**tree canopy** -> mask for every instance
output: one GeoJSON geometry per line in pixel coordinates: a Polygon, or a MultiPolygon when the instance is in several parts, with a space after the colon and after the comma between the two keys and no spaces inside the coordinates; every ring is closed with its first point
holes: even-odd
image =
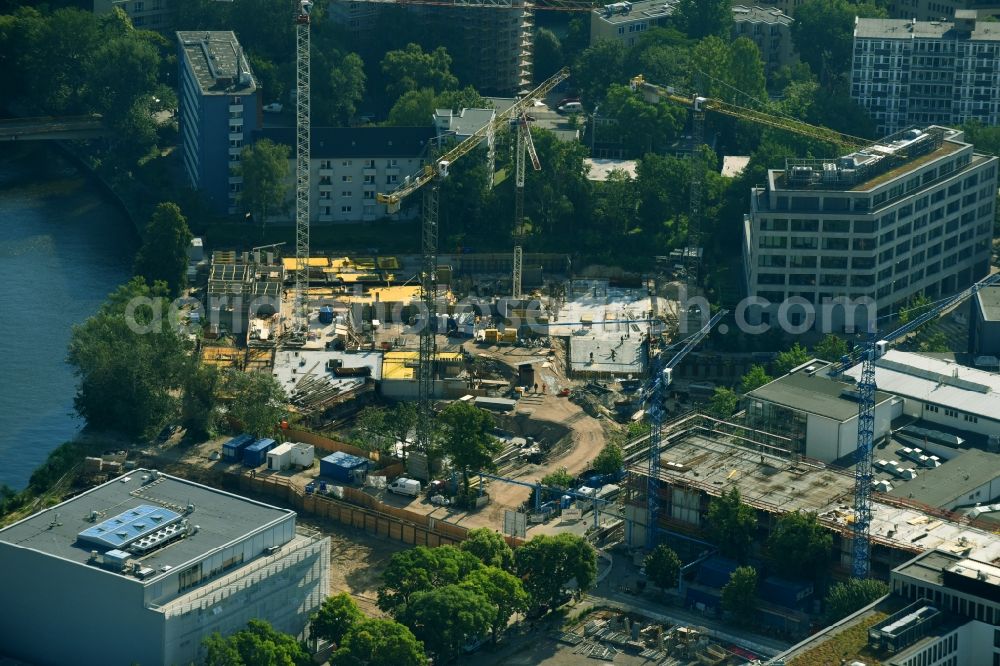
{"type": "Polygon", "coordinates": [[[646,574],[654,584],[664,590],[677,587],[681,570],[682,563],[676,552],[664,544],[659,544],[647,555],[643,563],[645,568],[646,574]]]}
{"type": "Polygon", "coordinates": [[[366,618],[352,598],[345,591],[324,600],[319,609],[313,615],[310,622],[313,635],[319,638],[326,639],[337,645],[341,644],[345,636],[366,618]]]}
{"type": "Polygon", "coordinates": [[[848,75],[851,70],[851,57],[853,46],[854,17],[872,18],[887,17],[885,10],[870,2],[852,2],[848,0],[808,0],[795,9],[795,20],[792,26],[792,38],[800,57],[807,63],[815,74],[823,81],[848,75]]]}
{"type": "Polygon", "coordinates": [[[515,551],[516,570],[535,605],[547,604],[552,605],[558,600],[569,583],[575,579],[579,591],[583,592],[592,587],[596,579],[597,563],[596,551],[581,537],[566,533],[562,533],[554,536],[542,535],[534,537],[515,551]]]}
{"type": "Polygon", "coordinates": [[[168,322],[167,286],[161,282],[150,286],[138,276],[113,292],[95,315],[73,328],[69,346],[68,361],[74,368],[79,383],[73,406],[92,428],[120,431],[131,436],[150,436],[176,414],[179,404],[177,392],[189,370],[190,361],[186,344],[168,322]]]}
{"type": "Polygon", "coordinates": [[[485,636],[490,630],[497,616],[497,610],[485,595],[461,585],[449,584],[434,589],[415,593],[400,613],[400,620],[408,626],[416,637],[423,642],[426,650],[442,663],[458,655],[462,645],[469,641],[485,636]]]}
{"type": "Polygon", "coordinates": [[[457,87],[459,81],[450,71],[452,59],[444,47],[439,47],[430,52],[425,52],[418,43],[408,43],[404,49],[387,52],[381,62],[382,71],[389,82],[386,89],[389,96],[395,98],[408,92],[427,88],[437,93],[457,87]]]}
{"type": "Polygon", "coordinates": [[[691,37],[700,39],[711,35],[728,37],[728,30],[732,23],[731,0],[679,0],[673,14],[674,20],[683,31],[691,37]]]}
{"type": "Polygon", "coordinates": [[[488,528],[484,527],[469,530],[464,541],[459,545],[460,549],[472,554],[488,567],[496,567],[509,571],[513,568],[513,551],[501,534],[488,528]]]}
{"type": "Polygon", "coordinates": [[[464,486],[467,493],[469,486],[469,475],[471,471],[491,471],[495,469],[494,457],[500,453],[501,444],[491,433],[495,423],[491,414],[467,402],[456,401],[448,405],[439,415],[437,420],[442,432],[441,446],[444,453],[449,456],[456,468],[462,470],[464,486]]]}
{"type": "Polygon", "coordinates": [[[186,285],[186,273],[188,261],[187,253],[192,237],[185,218],[176,204],[165,201],[157,206],[145,230],[143,241],[135,260],[135,273],[145,278],[147,283],[151,285],[158,281],[166,283],[171,296],[178,296],[186,285]]]}
{"type": "Polygon", "coordinates": [[[468,574],[484,565],[473,553],[450,546],[444,546],[433,548],[419,546],[394,554],[382,575],[382,584],[378,590],[378,605],[381,610],[391,614],[397,613],[408,603],[414,594],[461,582],[468,574]]]}
{"type": "Polygon", "coordinates": [[[756,590],[758,582],[757,570],[750,566],[742,566],[733,571],[728,582],[722,589],[721,602],[723,609],[730,613],[741,623],[752,623],[756,604],[756,590]]]}
{"type": "Polygon", "coordinates": [[[778,375],[782,375],[786,374],[794,368],[799,366],[808,361],[812,358],[807,349],[797,342],[791,348],[778,354],[774,362],[774,370],[778,375]]]}
{"type": "Polygon", "coordinates": [[[224,638],[217,632],[204,639],[204,645],[206,649],[205,666],[308,666],[313,663],[311,657],[301,645],[291,636],[275,630],[265,620],[251,619],[245,629],[224,638]]]}
{"type": "Polygon", "coordinates": [[[773,378],[769,376],[763,366],[755,364],[750,369],[741,379],[741,392],[747,393],[770,382],[773,378]]]}
{"type": "Polygon", "coordinates": [[[852,578],[845,582],[838,582],[829,589],[824,601],[828,622],[832,624],[840,620],[889,593],[889,586],[882,581],[875,579],[858,579],[852,578]]]}
{"type": "Polygon", "coordinates": [[[715,417],[722,419],[726,419],[732,416],[738,405],[739,399],[736,393],[727,387],[716,387],[709,403],[708,408],[708,412],[715,417]]]}
{"type": "Polygon", "coordinates": [[[428,663],[423,646],[407,627],[393,620],[385,619],[365,619],[352,626],[345,636],[339,648],[331,657],[330,662],[331,666],[424,666],[428,663]]]}
{"type": "Polygon", "coordinates": [[[286,209],[287,204],[286,197],[289,191],[290,149],[287,145],[274,143],[269,139],[262,139],[243,148],[240,163],[237,170],[243,181],[239,197],[240,203],[262,224],[266,224],[268,214],[286,209]]]}
{"type": "Polygon", "coordinates": [[[848,345],[843,339],[829,332],[813,349],[813,354],[820,359],[832,362],[840,361],[840,359],[848,353],[848,345]]]}
{"type": "Polygon", "coordinates": [[[721,553],[740,562],[745,562],[749,556],[757,526],[756,515],[753,508],[743,503],[738,489],[734,486],[717,498],[712,499],[709,504],[707,516],[708,526],[712,541],[719,547],[721,553]]]}
{"type": "Polygon", "coordinates": [[[829,530],[819,523],[815,513],[796,511],[783,514],[779,519],[767,541],[767,552],[783,574],[792,577],[812,578],[827,568],[833,541],[829,530]]]}
{"type": "Polygon", "coordinates": [[[594,460],[592,466],[594,470],[602,474],[612,474],[621,471],[624,466],[624,453],[622,447],[617,443],[613,441],[608,441],[594,460]]]}
{"type": "Polygon", "coordinates": [[[506,627],[513,614],[527,610],[529,597],[520,580],[509,572],[494,566],[489,566],[484,568],[473,571],[462,581],[461,586],[472,590],[487,600],[494,607],[494,614],[491,624],[493,643],[497,641],[498,636],[506,627]]]}
{"type": "Polygon", "coordinates": [[[286,412],[287,396],[279,383],[270,373],[229,370],[223,376],[223,387],[225,394],[229,397],[228,414],[231,419],[241,425],[243,430],[258,437],[273,436],[286,412]]]}

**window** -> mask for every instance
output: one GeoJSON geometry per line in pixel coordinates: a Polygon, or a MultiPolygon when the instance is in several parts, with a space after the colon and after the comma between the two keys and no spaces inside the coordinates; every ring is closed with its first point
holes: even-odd
{"type": "Polygon", "coordinates": [[[819,225],[818,220],[813,220],[791,219],[791,230],[795,231],[817,232],[819,225]]]}
{"type": "Polygon", "coordinates": [[[372,159],[367,159],[369,160],[365,160],[365,162],[364,167],[370,169],[375,168],[375,161],[372,159]]]}
{"type": "Polygon", "coordinates": [[[350,160],[343,160],[342,163],[342,167],[348,167],[352,166],[352,161],[350,160]]]}
{"type": "Polygon", "coordinates": [[[825,220],[823,227],[824,232],[841,233],[850,233],[850,220],[825,220]]]}
{"type": "Polygon", "coordinates": [[[846,269],[848,264],[848,257],[824,256],[821,259],[821,268],[842,269],[846,269]]]}
{"type": "Polygon", "coordinates": [[[350,213],[352,210],[352,206],[348,205],[343,205],[345,206],[341,206],[341,212],[344,213],[350,213]]]}
{"type": "Polygon", "coordinates": [[[353,192],[348,190],[345,190],[340,192],[340,196],[343,197],[351,197],[353,196],[353,192]]]}
{"type": "Polygon", "coordinates": [[[241,105],[242,101],[241,97],[237,96],[233,96],[231,99],[231,104],[234,105],[241,105]]]}
{"type": "Polygon", "coordinates": [[[331,169],[332,167],[332,161],[328,159],[324,159],[320,161],[320,169],[331,169]]]}
{"type": "Polygon", "coordinates": [[[823,238],[823,250],[845,251],[849,249],[849,238],[823,238]]]}
{"type": "Polygon", "coordinates": [[[397,167],[398,161],[397,159],[390,159],[388,162],[389,167],[397,167]]]}
{"type": "Polygon", "coordinates": [[[386,184],[393,184],[397,183],[398,179],[398,175],[387,175],[386,178],[386,184]]]}
{"type": "Polygon", "coordinates": [[[178,577],[179,591],[187,590],[195,586],[201,581],[202,575],[202,567],[201,563],[199,563],[181,572],[178,577]]]}
{"type": "Polygon", "coordinates": [[[368,200],[374,200],[375,198],[375,192],[373,191],[369,190],[363,192],[363,199],[368,200]]]}
{"type": "Polygon", "coordinates": [[[342,182],[344,182],[348,183],[352,182],[352,176],[350,175],[343,175],[342,178],[342,182]]]}
{"type": "Polygon", "coordinates": [[[944,411],[945,415],[950,417],[957,418],[958,418],[959,414],[958,411],[950,408],[945,408],[944,411]]]}
{"type": "Polygon", "coordinates": [[[373,175],[365,175],[364,177],[364,181],[362,181],[366,184],[374,184],[375,182],[375,176],[373,175]]]}
{"type": "Polygon", "coordinates": [[[964,420],[971,423],[978,423],[978,417],[974,415],[970,414],[964,414],[964,420]]]}
{"type": "Polygon", "coordinates": [[[937,406],[929,404],[925,404],[924,406],[924,410],[928,412],[937,413],[939,412],[939,408],[937,406]]]}

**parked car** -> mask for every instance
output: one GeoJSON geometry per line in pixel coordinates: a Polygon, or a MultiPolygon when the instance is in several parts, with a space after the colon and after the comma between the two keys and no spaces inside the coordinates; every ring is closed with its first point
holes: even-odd
{"type": "Polygon", "coordinates": [[[578,101],[571,101],[561,105],[557,107],[557,112],[562,114],[579,113],[583,111],[582,104],[578,101]]]}
{"type": "Polygon", "coordinates": [[[283,109],[283,105],[279,102],[273,102],[263,106],[263,111],[267,113],[281,113],[283,109]]]}
{"type": "Polygon", "coordinates": [[[557,105],[556,104],[557,108],[564,105],[568,103],[574,102],[578,103],[581,101],[579,97],[573,96],[568,96],[559,101],[557,105]]]}
{"type": "Polygon", "coordinates": [[[406,496],[415,497],[419,495],[421,489],[421,485],[419,481],[400,477],[392,482],[387,488],[389,492],[406,496]]]}

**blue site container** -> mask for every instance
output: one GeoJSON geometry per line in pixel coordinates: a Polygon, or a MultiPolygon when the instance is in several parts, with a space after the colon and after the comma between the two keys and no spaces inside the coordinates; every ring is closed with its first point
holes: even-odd
{"type": "Polygon", "coordinates": [[[357,481],[357,477],[364,473],[368,468],[370,461],[365,459],[342,452],[336,452],[320,460],[320,475],[344,483],[351,483],[357,481]]]}
{"type": "Polygon", "coordinates": [[[568,495],[563,495],[560,499],[560,509],[565,509],[569,508],[572,502],[572,497],[568,495]]]}
{"type": "Polygon", "coordinates": [[[243,450],[254,441],[254,437],[248,434],[241,434],[229,440],[223,444],[222,454],[223,460],[234,461],[238,461],[242,459],[243,450]]]}
{"type": "Polygon", "coordinates": [[[245,466],[254,468],[264,464],[267,458],[267,452],[274,448],[276,444],[274,439],[261,439],[246,447],[243,452],[243,462],[245,466]]]}
{"type": "Polygon", "coordinates": [[[700,566],[698,570],[696,580],[698,583],[707,587],[717,588],[721,588],[727,584],[733,571],[738,568],[738,564],[734,561],[727,558],[719,557],[713,557],[704,561],[700,566]]]}
{"type": "Polygon", "coordinates": [[[766,601],[788,608],[797,608],[808,601],[813,595],[813,585],[809,582],[788,580],[772,576],[763,580],[759,587],[759,595],[766,601]]]}
{"type": "Polygon", "coordinates": [[[319,309],[318,316],[319,322],[323,324],[332,324],[334,317],[334,309],[330,306],[324,306],[319,309]]]}

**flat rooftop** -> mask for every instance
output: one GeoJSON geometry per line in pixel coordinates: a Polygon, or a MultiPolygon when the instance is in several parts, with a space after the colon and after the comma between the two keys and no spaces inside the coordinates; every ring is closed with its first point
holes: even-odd
{"type": "Polygon", "coordinates": [[[584,165],[588,167],[587,176],[588,180],[599,182],[606,182],[613,171],[623,171],[631,177],[635,179],[637,172],[638,160],[617,159],[603,158],[584,158],[584,165]]]}
{"type": "Polygon", "coordinates": [[[493,120],[497,112],[491,108],[463,108],[457,114],[450,109],[436,109],[434,115],[435,125],[442,131],[453,131],[457,137],[468,137],[493,120]]]}
{"type": "Polygon", "coordinates": [[[86,530],[91,530],[105,521],[146,506],[160,508],[183,515],[190,523],[198,526],[197,533],[175,540],[145,556],[137,555],[130,557],[156,570],[156,574],[142,580],[94,566],[109,575],[121,576],[145,585],[157,580],[163,573],[161,567],[175,568],[272,524],[294,515],[293,511],[272,506],[189,481],[159,473],[154,481],[150,471],[139,469],[87,491],[62,503],[30,516],[0,531],[0,542],[36,551],[41,554],[83,564],[87,563],[92,549],[102,550],[94,542],[78,539],[78,535],[86,530]],[[92,523],[91,516],[96,510],[97,518],[92,523]]]}
{"type": "MultiPolygon", "coordinates": [[[[698,489],[712,496],[719,496],[733,486],[738,488],[745,502],[758,509],[772,513],[782,513],[799,510],[817,512],[821,522],[831,528],[849,536],[853,522],[853,472],[813,461],[793,461],[780,454],[767,453],[767,447],[755,442],[743,447],[723,440],[706,425],[695,425],[692,419],[686,419],[663,433],[664,446],[659,471],[661,481],[677,486],[698,489]]],[[[1000,535],[929,514],[899,498],[874,493],[873,512],[870,533],[874,541],[897,549],[916,553],[928,549],[938,548],[957,553],[970,550],[969,556],[987,563],[1000,556],[1000,535]]],[[[646,476],[648,468],[644,460],[630,466],[630,473],[646,476]]]]}
{"type": "Polygon", "coordinates": [[[642,0],[638,2],[620,2],[613,4],[605,4],[604,7],[594,9],[593,13],[606,23],[617,24],[633,22],[645,19],[666,17],[672,14],[679,0],[642,0]],[[625,5],[629,6],[627,11],[625,5]]]}
{"type": "Polygon", "coordinates": [[[329,361],[340,361],[344,368],[368,367],[371,373],[370,377],[376,380],[381,379],[382,351],[353,352],[316,350],[300,350],[296,351],[276,351],[273,374],[289,396],[303,380],[321,380],[343,393],[366,384],[366,377],[345,378],[336,376],[328,366],[329,361]]]}
{"type": "MultiPolygon", "coordinates": [[[[412,380],[416,378],[416,373],[419,360],[419,351],[396,350],[385,352],[382,365],[381,378],[387,380],[391,379],[412,380]]],[[[446,352],[440,351],[435,354],[436,363],[453,364],[460,364],[464,361],[463,352],[446,352]]]]}
{"type": "MultiPolygon", "coordinates": [[[[995,421],[1000,419],[1000,375],[982,370],[960,365],[950,360],[892,349],[876,361],[875,376],[877,385],[886,392],[940,406],[952,408],[962,412],[995,421]]],[[[847,370],[845,374],[857,381],[860,376],[861,368],[860,364],[847,370]]]]}
{"type": "MultiPolygon", "coordinates": [[[[821,360],[777,379],[748,393],[748,397],[758,399],[798,411],[810,413],[842,422],[848,421],[858,416],[859,404],[855,396],[856,386],[837,381],[822,374],[822,370],[829,365],[821,360]],[[815,367],[816,371],[812,373],[807,371],[807,367],[815,367]]],[[[877,390],[876,395],[876,405],[892,398],[889,394],[877,390]]]]}
{"type": "Polygon", "coordinates": [[[970,449],[957,455],[935,468],[920,468],[912,462],[908,464],[917,469],[917,477],[904,482],[892,481],[894,488],[887,494],[899,497],[912,498],[924,504],[936,507],[941,507],[966,497],[965,504],[992,501],[993,497],[966,498],[967,494],[1000,476],[1000,455],[977,449],[970,449]]]}
{"type": "Polygon", "coordinates": [[[943,38],[979,41],[1000,41],[1000,24],[982,21],[977,21],[973,32],[964,34],[955,30],[953,22],[943,21],[922,21],[912,22],[908,19],[889,19],[859,18],[854,31],[855,38],[884,39],[938,39],[943,38]]]}
{"type": "Polygon", "coordinates": [[[983,314],[984,319],[988,321],[1000,321],[1000,286],[996,285],[992,285],[979,290],[976,295],[979,303],[979,307],[983,314]]]}
{"type": "Polygon", "coordinates": [[[189,63],[203,95],[249,94],[256,91],[256,84],[243,51],[233,31],[178,31],[176,34],[186,61],[189,63]]]}
{"type": "Polygon", "coordinates": [[[779,9],[772,7],[765,7],[757,5],[748,6],[740,4],[732,6],[732,17],[734,22],[746,22],[771,24],[790,25],[794,22],[793,18],[785,14],[779,9]]]}

